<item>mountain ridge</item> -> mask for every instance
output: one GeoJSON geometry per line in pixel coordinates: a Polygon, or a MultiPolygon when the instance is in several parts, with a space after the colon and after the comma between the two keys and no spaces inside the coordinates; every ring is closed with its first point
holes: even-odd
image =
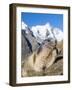
{"type": "Polygon", "coordinates": [[[31,32],[34,37],[36,38],[37,42],[42,43],[45,39],[56,40],[54,39],[56,38],[58,42],[63,40],[63,34],[62,30],[56,27],[53,28],[50,24],[51,23],[47,23],[43,25],[39,25],[33,26],[30,28],[29,29],[28,25],[23,22],[22,23],[22,30],[25,30],[26,33],[31,32]],[[53,37],[55,36],[55,38],[53,37]],[[53,33],[52,34],[52,32],[53,32],[53,33]],[[53,36],[53,34],[54,34],[54,35],[53,36]]]}

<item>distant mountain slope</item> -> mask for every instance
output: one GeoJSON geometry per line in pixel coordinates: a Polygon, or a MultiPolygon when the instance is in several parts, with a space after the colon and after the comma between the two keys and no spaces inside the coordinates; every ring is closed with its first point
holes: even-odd
{"type": "Polygon", "coordinates": [[[22,55],[22,60],[26,57],[28,57],[32,52],[36,50],[39,46],[38,42],[37,42],[35,37],[33,35],[31,31],[30,32],[28,27],[25,32],[24,28],[22,31],[21,29],[21,45],[22,49],[21,47],[22,55]]]}
{"type": "Polygon", "coordinates": [[[30,54],[34,51],[40,46],[38,45],[42,45],[45,41],[45,40],[52,44],[55,44],[55,38],[57,41],[58,46],[57,44],[57,46],[60,52],[61,48],[63,48],[62,44],[63,46],[63,32],[58,28],[52,28],[52,26],[48,23],[44,25],[31,26],[33,27],[31,28],[29,28],[28,25],[26,25],[23,21],[22,23],[22,31],[21,29],[22,35],[22,57],[24,57],[30,54]]]}

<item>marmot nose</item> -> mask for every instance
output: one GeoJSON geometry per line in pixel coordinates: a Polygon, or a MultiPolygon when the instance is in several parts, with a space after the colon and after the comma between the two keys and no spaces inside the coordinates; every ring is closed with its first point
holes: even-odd
{"type": "Polygon", "coordinates": [[[43,66],[42,70],[44,71],[46,68],[46,66],[43,66]]]}

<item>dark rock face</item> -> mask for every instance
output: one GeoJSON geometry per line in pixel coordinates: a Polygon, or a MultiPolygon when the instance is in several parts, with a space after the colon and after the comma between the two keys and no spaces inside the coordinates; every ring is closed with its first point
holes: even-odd
{"type": "Polygon", "coordinates": [[[21,53],[22,51],[21,55],[23,55],[21,57],[23,61],[23,58],[27,57],[31,52],[31,49],[29,48],[29,44],[32,45],[29,43],[28,43],[25,37],[26,36],[21,35],[21,53]]]}
{"type": "Polygon", "coordinates": [[[39,47],[39,45],[32,33],[33,32],[30,32],[26,33],[23,29],[21,32],[21,48],[22,46],[21,50],[22,54],[21,53],[22,57],[21,57],[23,61],[25,57],[26,58],[28,56],[39,47]]]}
{"type": "Polygon", "coordinates": [[[26,36],[26,37],[31,44],[32,48],[32,51],[35,51],[39,46],[38,42],[36,41],[35,37],[28,33],[26,36]]]}

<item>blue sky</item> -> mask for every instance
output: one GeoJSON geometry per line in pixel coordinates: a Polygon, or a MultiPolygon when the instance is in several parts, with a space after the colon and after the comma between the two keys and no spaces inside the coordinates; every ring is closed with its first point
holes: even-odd
{"type": "Polygon", "coordinates": [[[54,27],[60,28],[63,32],[63,14],[47,14],[33,13],[28,13],[22,12],[21,15],[21,21],[23,21],[30,27],[37,25],[43,25],[47,23],[48,22],[54,27]]]}

